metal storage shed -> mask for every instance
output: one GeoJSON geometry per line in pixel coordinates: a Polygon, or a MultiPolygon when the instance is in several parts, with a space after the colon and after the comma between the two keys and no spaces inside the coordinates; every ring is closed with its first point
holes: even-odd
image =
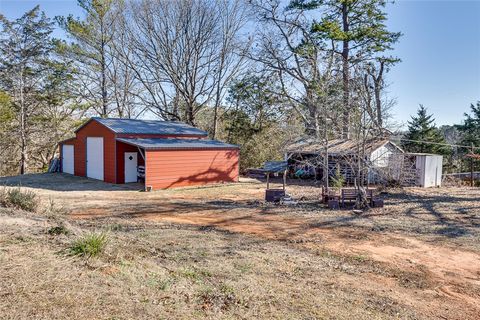
{"type": "Polygon", "coordinates": [[[92,118],[75,131],[76,137],[60,142],[61,162],[62,172],[74,174],[113,183],[120,183],[137,182],[137,169],[142,166],[145,170],[145,186],[154,189],[222,182],[231,182],[238,181],[239,159],[239,153],[238,146],[224,143],[219,141],[206,139],[207,133],[199,129],[180,122],[146,120],[92,118]]]}
{"type": "Polygon", "coordinates": [[[440,155],[431,154],[413,153],[408,154],[415,156],[415,165],[417,172],[417,185],[424,188],[433,187],[440,187],[442,180],[443,157],[440,155]]]}

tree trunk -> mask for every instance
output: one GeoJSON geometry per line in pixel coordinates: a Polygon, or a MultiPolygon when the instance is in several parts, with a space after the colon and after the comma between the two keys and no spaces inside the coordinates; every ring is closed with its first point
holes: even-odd
{"type": "Polygon", "coordinates": [[[374,81],[375,101],[376,109],[377,123],[379,127],[379,128],[383,128],[383,120],[382,107],[381,96],[382,86],[384,67],[385,63],[386,62],[382,61],[380,63],[380,67],[379,72],[377,76],[374,76],[374,81]]]}
{"type": "Polygon", "coordinates": [[[218,118],[218,109],[220,105],[221,101],[221,94],[222,88],[221,84],[222,78],[222,74],[225,62],[225,54],[226,53],[222,52],[220,65],[219,68],[218,73],[219,75],[217,80],[216,89],[215,101],[214,110],[213,124],[212,133],[212,139],[215,139],[216,135],[218,118]]]}
{"type": "Polygon", "coordinates": [[[190,125],[194,126],[194,117],[195,119],[194,110],[195,103],[194,101],[190,101],[186,103],[185,117],[185,121],[190,125]]]}
{"type": "Polygon", "coordinates": [[[381,92],[380,94],[381,89],[377,88],[377,86],[375,86],[375,99],[376,109],[377,123],[379,128],[383,128],[383,116],[382,111],[381,96],[381,92]]]}
{"type": "MultiPolygon", "coordinates": [[[[342,58],[343,66],[342,70],[343,90],[343,123],[342,134],[343,138],[347,139],[351,136],[349,135],[350,113],[350,92],[349,83],[350,79],[349,64],[349,40],[345,39],[343,42],[342,58]]],[[[348,9],[348,4],[344,2],[342,5],[342,20],[343,30],[344,34],[348,34],[349,30],[348,9]]]]}
{"type": "Polygon", "coordinates": [[[24,91],[24,87],[23,68],[20,77],[20,139],[21,147],[20,170],[20,174],[22,175],[26,173],[27,167],[27,148],[26,125],[26,113],[25,106],[24,91]]]}
{"type": "Polygon", "coordinates": [[[357,185],[357,197],[355,207],[358,209],[365,209],[369,207],[368,205],[368,201],[367,197],[366,188],[360,185],[357,185]]]}
{"type": "Polygon", "coordinates": [[[102,76],[101,74],[102,79],[101,82],[102,106],[102,117],[105,118],[107,117],[108,111],[107,93],[106,86],[106,77],[105,58],[103,54],[102,55],[102,59],[101,66],[102,72],[101,70],[102,76]]]}
{"type": "Polygon", "coordinates": [[[102,22],[100,32],[101,32],[100,36],[102,37],[100,50],[101,60],[101,85],[102,107],[102,113],[101,117],[105,119],[108,115],[107,86],[106,80],[107,78],[106,71],[107,73],[106,62],[106,57],[105,59],[106,51],[105,53],[106,42],[104,38],[105,37],[104,33],[103,24],[102,22]]]}
{"type": "Polygon", "coordinates": [[[214,139],[216,138],[217,125],[218,119],[218,114],[219,100],[219,96],[218,98],[219,93],[217,91],[217,97],[216,102],[214,108],[213,122],[212,129],[212,134],[211,138],[214,139]]]}

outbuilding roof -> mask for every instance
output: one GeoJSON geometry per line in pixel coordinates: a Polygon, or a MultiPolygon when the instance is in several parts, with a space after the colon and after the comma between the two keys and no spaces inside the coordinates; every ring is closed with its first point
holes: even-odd
{"type": "Polygon", "coordinates": [[[224,143],[220,141],[216,140],[200,139],[176,139],[154,138],[117,138],[116,140],[124,143],[136,146],[142,148],[146,150],[151,150],[192,149],[237,149],[240,148],[236,145],[224,143]]]}
{"type": "MultiPolygon", "coordinates": [[[[313,154],[322,153],[326,146],[320,141],[312,139],[301,139],[287,146],[285,151],[291,153],[309,153],[313,154]]],[[[357,147],[360,147],[359,142],[351,139],[334,139],[328,141],[328,150],[329,154],[333,155],[352,154],[356,152],[357,147]]],[[[365,143],[366,152],[371,153],[374,151],[387,144],[391,145],[403,153],[403,150],[394,143],[386,139],[373,139],[365,143]]]]}
{"type": "MultiPolygon", "coordinates": [[[[150,134],[173,135],[194,135],[207,136],[207,132],[182,122],[171,121],[151,120],[130,119],[114,118],[108,118],[92,117],[87,123],[91,121],[97,121],[114,132],[120,134],[150,134]]],[[[86,123],[75,131],[78,132],[86,123]]]]}

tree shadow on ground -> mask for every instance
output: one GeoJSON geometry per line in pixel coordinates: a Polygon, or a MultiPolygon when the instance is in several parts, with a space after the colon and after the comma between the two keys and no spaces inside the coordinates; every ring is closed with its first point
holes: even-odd
{"type": "Polygon", "coordinates": [[[307,200],[296,206],[287,206],[268,204],[258,200],[238,200],[222,199],[220,195],[218,199],[208,200],[190,199],[182,200],[177,199],[160,203],[156,200],[126,203],[122,202],[109,209],[113,217],[124,219],[142,219],[160,222],[197,225],[207,229],[232,230],[239,232],[263,234],[267,237],[286,239],[300,237],[305,234],[314,234],[318,231],[337,229],[339,233],[348,230],[354,233],[394,232],[450,238],[470,237],[480,239],[480,208],[477,200],[465,197],[410,194],[408,192],[403,194],[388,194],[386,207],[381,209],[372,209],[361,214],[355,214],[349,210],[327,210],[316,201],[307,200]]]}
{"type": "Polygon", "coordinates": [[[452,238],[465,236],[480,235],[480,200],[473,198],[440,195],[427,195],[411,194],[407,193],[394,193],[386,195],[386,206],[382,209],[372,209],[362,214],[355,214],[348,212],[334,216],[330,216],[308,226],[312,228],[322,228],[355,227],[382,231],[386,229],[404,231],[421,234],[437,235],[452,238]]]}

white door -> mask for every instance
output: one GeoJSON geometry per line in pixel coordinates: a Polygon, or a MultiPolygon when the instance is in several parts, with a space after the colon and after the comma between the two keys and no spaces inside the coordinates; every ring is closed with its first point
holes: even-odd
{"type": "Polygon", "coordinates": [[[125,166],[125,183],[133,182],[137,182],[137,164],[138,166],[137,157],[137,152],[125,152],[124,158],[125,166]]]}
{"type": "Polygon", "coordinates": [[[102,137],[87,137],[87,177],[99,180],[104,180],[104,145],[102,137]]]}
{"type": "Polygon", "coordinates": [[[62,148],[62,169],[63,173],[74,174],[74,146],[72,145],[63,145],[62,148]]]}

